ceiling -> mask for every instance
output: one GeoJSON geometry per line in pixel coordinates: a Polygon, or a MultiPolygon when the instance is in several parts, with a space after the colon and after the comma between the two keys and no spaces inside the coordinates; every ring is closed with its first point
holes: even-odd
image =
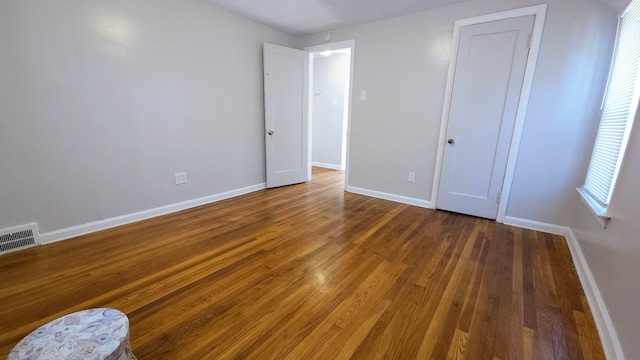
{"type": "Polygon", "coordinates": [[[306,35],[319,32],[417,12],[467,1],[470,0],[202,0],[239,15],[249,18],[294,36],[306,35]]]}
{"type": "MultiPolygon", "coordinates": [[[[203,1],[218,6],[241,16],[249,18],[294,36],[305,35],[324,31],[422,11],[468,1],[471,0],[201,0],[203,1]]],[[[631,0],[600,0],[620,11],[628,4],[631,0]]]]}

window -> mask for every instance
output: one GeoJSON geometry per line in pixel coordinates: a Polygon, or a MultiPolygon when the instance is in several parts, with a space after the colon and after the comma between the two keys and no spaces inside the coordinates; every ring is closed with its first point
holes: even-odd
{"type": "Polygon", "coordinates": [[[605,228],[609,219],[607,211],[622,162],[627,143],[640,98],[640,0],[633,0],[621,15],[619,22],[615,48],[608,81],[602,108],[602,114],[591,160],[584,185],[578,190],[585,201],[602,221],[605,228]]]}

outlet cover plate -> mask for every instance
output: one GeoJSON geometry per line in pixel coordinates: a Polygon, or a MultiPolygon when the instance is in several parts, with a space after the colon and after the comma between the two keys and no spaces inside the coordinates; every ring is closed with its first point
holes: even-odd
{"type": "Polygon", "coordinates": [[[187,173],[185,172],[177,172],[179,173],[175,173],[175,181],[176,185],[187,183],[187,173]]]}

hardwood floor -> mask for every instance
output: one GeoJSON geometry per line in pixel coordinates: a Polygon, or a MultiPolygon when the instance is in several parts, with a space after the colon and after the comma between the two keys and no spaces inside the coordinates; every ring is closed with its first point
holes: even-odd
{"type": "Polygon", "coordinates": [[[14,344],[37,327],[67,313],[93,307],[114,307],[129,315],[132,349],[139,359],[350,359],[604,359],[601,343],[563,237],[502,225],[488,220],[405,205],[343,192],[342,173],[331,170],[315,169],[313,182],[263,191],[73,239],[0,256],[0,358],[5,358],[14,344]]]}

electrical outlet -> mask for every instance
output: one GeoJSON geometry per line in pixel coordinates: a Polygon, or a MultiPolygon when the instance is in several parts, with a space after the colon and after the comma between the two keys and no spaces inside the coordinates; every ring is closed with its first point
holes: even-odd
{"type": "Polygon", "coordinates": [[[187,173],[185,172],[177,172],[179,173],[175,173],[175,181],[176,185],[187,183],[187,173]]]}
{"type": "Polygon", "coordinates": [[[408,182],[413,182],[411,183],[415,182],[415,172],[409,172],[408,175],[408,182]]]}

